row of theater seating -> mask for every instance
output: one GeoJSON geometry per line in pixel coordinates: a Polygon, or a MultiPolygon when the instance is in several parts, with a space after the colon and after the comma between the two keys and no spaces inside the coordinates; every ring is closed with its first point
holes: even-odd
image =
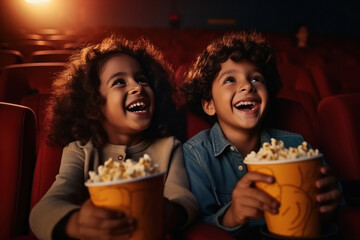
{"type": "MultiPolygon", "coordinates": [[[[49,188],[54,180],[59,168],[62,149],[47,144],[44,137],[44,132],[36,126],[41,126],[43,106],[48,99],[48,95],[39,95],[26,96],[22,101],[23,106],[9,103],[0,103],[0,123],[1,131],[0,139],[4,140],[0,146],[2,166],[0,173],[3,181],[0,185],[1,205],[0,223],[4,226],[0,232],[0,239],[36,239],[29,231],[27,221],[30,209],[39,201],[49,188]],[[30,106],[33,110],[23,105],[30,106]]],[[[339,219],[343,239],[355,239],[360,233],[357,227],[360,221],[359,195],[356,191],[360,177],[359,149],[356,147],[359,142],[358,127],[352,128],[360,119],[360,115],[356,110],[360,103],[360,94],[346,94],[333,96],[323,100],[319,106],[318,113],[319,125],[324,132],[321,150],[326,156],[329,163],[338,177],[344,183],[351,183],[353,189],[344,189],[345,197],[349,205],[341,209],[339,219]],[[335,129],[334,124],[338,125],[335,129]]],[[[270,113],[270,127],[276,127],[305,134],[304,130],[310,130],[309,120],[306,116],[306,111],[299,103],[290,100],[278,98],[274,108],[270,113]]],[[[185,232],[184,239],[232,239],[229,235],[220,230],[202,223],[197,223],[185,232]]],[[[188,138],[202,129],[210,128],[208,124],[190,112],[186,112],[187,130],[188,138]]]]}
{"type": "MultiPolygon", "coordinates": [[[[360,119],[360,115],[355,108],[360,104],[358,73],[359,67],[355,60],[333,67],[334,62],[321,58],[320,62],[312,52],[294,50],[298,57],[290,50],[287,52],[279,52],[279,71],[284,83],[283,87],[279,94],[274,108],[269,114],[270,126],[284,129],[300,133],[314,146],[324,152],[330,165],[336,170],[335,174],[344,184],[344,192],[350,205],[342,210],[339,218],[344,233],[350,239],[357,239],[350,236],[359,236],[359,231],[356,227],[360,222],[359,197],[356,193],[360,179],[360,162],[358,146],[360,144],[358,123],[360,119]]],[[[21,236],[26,239],[31,236],[28,231],[27,219],[29,210],[43,195],[53,182],[60,163],[61,149],[48,145],[44,142],[43,121],[44,110],[50,91],[51,81],[57,73],[63,69],[65,65],[64,61],[49,63],[50,58],[38,53],[31,54],[33,61],[47,61],[42,63],[24,63],[24,58],[12,65],[4,67],[1,72],[0,85],[0,100],[7,103],[2,103],[1,112],[1,127],[9,129],[0,132],[3,150],[11,151],[0,161],[5,161],[10,171],[3,167],[4,173],[0,173],[7,184],[4,186],[0,185],[0,195],[9,197],[2,200],[5,215],[0,222],[5,227],[0,234],[0,239],[10,239],[21,236]],[[30,107],[36,116],[36,122],[32,118],[32,114],[29,108],[7,104],[12,103],[30,107]],[[21,130],[12,132],[13,127],[21,130]],[[18,112],[16,116],[12,111],[18,112]]],[[[232,238],[218,229],[199,223],[185,232],[185,239],[230,239],[232,238]]],[[[192,113],[185,110],[182,115],[186,121],[186,139],[192,136],[201,130],[210,126],[192,113]]],[[[188,68],[188,63],[202,43],[197,43],[192,46],[187,42],[190,54],[177,61],[176,86],[182,85],[184,71],[188,68]]],[[[176,48],[168,53],[165,47],[164,53],[168,56],[175,55],[183,48],[176,48]]],[[[212,38],[215,34],[211,32],[199,38],[203,40],[212,38]]],[[[136,38],[141,31],[129,34],[130,38],[136,38]]],[[[55,54],[54,60],[58,61],[62,58],[55,54]]]]}

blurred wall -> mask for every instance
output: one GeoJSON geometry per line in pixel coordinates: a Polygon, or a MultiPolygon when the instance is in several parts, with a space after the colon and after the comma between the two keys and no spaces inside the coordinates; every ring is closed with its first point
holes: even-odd
{"type": "Polygon", "coordinates": [[[301,22],[309,23],[311,32],[322,34],[355,35],[360,35],[359,1],[351,0],[250,0],[52,0],[52,7],[36,11],[37,6],[30,6],[23,0],[2,0],[0,3],[1,29],[5,29],[9,24],[13,28],[30,27],[51,27],[78,28],[100,26],[150,27],[170,28],[169,19],[170,13],[177,13],[180,17],[179,28],[210,28],[221,29],[225,28],[238,29],[255,29],[259,31],[280,32],[291,32],[295,24],[301,22]],[[214,20],[209,25],[209,19],[214,20]]]}

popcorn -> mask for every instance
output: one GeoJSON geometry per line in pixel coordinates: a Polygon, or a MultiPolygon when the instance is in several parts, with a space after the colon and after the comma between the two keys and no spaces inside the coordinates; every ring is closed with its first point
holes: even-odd
{"type": "Polygon", "coordinates": [[[138,162],[131,159],[127,159],[124,161],[114,160],[110,158],[103,164],[105,165],[100,165],[97,170],[97,174],[95,171],[89,171],[89,177],[88,183],[99,182],[106,182],[115,180],[136,178],[150,175],[157,172],[159,167],[157,163],[154,163],[148,154],[144,154],[142,158],[141,156],[138,162]]]}
{"type": "Polygon", "coordinates": [[[252,161],[277,160],[294,159],[304,157],[310,157],[314,156],[319,155],[318,149],[313,150],[308,148],[307,142],[304,142],[296,148],[291,147],[287,149],[284,145],[283,141],[271,138],[271,143],[265,142],[258,152],[253,151],[247,155],[244,161],[252,161]]]}

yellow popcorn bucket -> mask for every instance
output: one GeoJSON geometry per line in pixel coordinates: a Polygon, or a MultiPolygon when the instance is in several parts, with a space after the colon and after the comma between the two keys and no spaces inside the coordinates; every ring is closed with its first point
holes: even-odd
{"type": "Polygon", "coordinates": [[[248,168],[249,172],[257,172],[269,175],[274,176],[276,180],[274,184],[269,184],[261,182],[256,182],[256,187],[264,191],[273,197],[277,199],[280,203],[279,213],[275,215],[269,212],[265,211],[265,220],[268,228],[271,233],[283,236],[290,237],[312,238],[320,236],[321,226],[319,207],[315,198],[318,191],[315,185],[316,180],[321,177],[320,168],[322,164],[322,160],[323,154],[312,157],[306,157],[288,160],[244,161],[248,168]]]}
{"type": "Polygon", "coordinates": [[[156,173],[148,176],[129,179],[116,180],[107,182],[85,183],[89,191],[91,200],[95,206],[123,212],[128,216],[136,219],[136,229],[132,234],[130,240],[141,240],[145,239],[152,240],[158,240],[162,238],[163,234],[163,200],[164,178],[164,172],[160,173],[156,173]]]}

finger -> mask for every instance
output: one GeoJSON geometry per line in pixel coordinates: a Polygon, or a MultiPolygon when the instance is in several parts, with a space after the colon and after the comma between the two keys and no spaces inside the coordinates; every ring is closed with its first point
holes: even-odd
{"type": "Polygon", "coordinates": [[[135,219],[129,218],[125,218],[121,219],[113,219],[102,221],[99,227],[105,231],[109,231],[109,233],[115,232],[115,231],[119,233],[124,232],[130,232],[134,230],[136,222],[135,219]]]}
{"type": "Polygon", "coordinates": [[[263,217],[263,211],[260,210],[255,208],[249,207],[244,207],[240,210],[242,210],[242,219],[251,218],[259,218],[263,217]]]}
{"type": "Polygon", "coordinates": [[[322,213],[326,213],[333,212],[338,206],[338,204],[334,203],[335,204],[324,205],[320,207],[320,212],[322,213]]]}
{"type": "Polygon", "coordinates": [[[323,202],[334,201],[338,201],[340,198],[340,192],[336,189],[325,193],[318,194],[317,193],[316,200],[321,203],[323,202]]]}
{"type": "Polygon", "coordinates": [[[316,183],[315,182],[317,188],[321,189],[325,187],[330,187],[328,186],[334,185],[335,188],[336,186],[337,181],[336,178],[332,176],[327,176],[329,177],[324,177],[320,179],[317,180],[316,183]]]}
{"type": "Polygon", "coordinates": [[[250,185],[254,183],[252,182],[257,182],[257,181],[261,182],[268,183],[270,184],[275,182],[275,178],[272,176],[267,175],[260,173],[255,172],[251,172],[251,173],[244,174],[246,175],[238,182],[238,185],[246,187],[247,186],[252,186],[250,185]]]}
{"type": "Polygon", "coordinates": [[[260,210],[261,212],[266,211],[270,212],[271,213],[276,214],[279,212],[278,208],[280,207],[280,203],[275,199],[274,199],[271,197],[264,196],[264,198],[256,198],[250,197],[252,198],[243,198],[242,201],[241,207],[247,208],[251,208],[260,210]]]}
{"type": "Polygon", "coordinates": [[[329,173],[329,169],[330,170],[328,166],[321,166],[320,168],[320,172],[325,175],[329,173]]]}
{"type": "Polygon", "coordinates": [[[125,218],[126,216],[127,215],[123,212],[119,211],[115,211],[102,208],[98,207],[94,207],[92,210],[92,216],[97,218],[104,219],[110,219],[125,218]]]}

